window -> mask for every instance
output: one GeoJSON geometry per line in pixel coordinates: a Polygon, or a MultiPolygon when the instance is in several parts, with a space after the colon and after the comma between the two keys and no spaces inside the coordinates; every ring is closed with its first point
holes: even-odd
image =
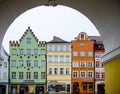
{"type": "Polygon", "coordinates": [[[12,72],[12,79],[16,79],[16,72],[12,72]]]}
{"type": "Polygon", "coordinates": [[[34,67],[38,67],[38,60],[34,60],[34,67]]]}
{"type": "Polygon", "coordinates": [[[20,55],[23,55],[24,53],[24,49],[20,49],[19,52],[20,50],[20,55]]]}
{"type": "Polygon", "coordinates": [[[54,74],[58,74],[58,69],[56,68],[54,68],[54,74]]]}
{"type": "Polygon", "coordinates": [[[83,91],[87,91],[87,84],[83,84],[83,91]]]}
{"type": "Polygon", "coordinates": [[[84,71],[80,72],[80,77],[82,78],[86,78],[86,72],[82,72],[84,71]]]}
{"type": "Polygon", "coordinates": [[[46,66],[46,61],[45,60],[41,60],[41,66],[44,67],[46,66]]]}
{"type": "Polygon", "coordinates": [[[64,46],[62,45],[60,45],[60,51],[63,52],[64,50],[64,46]]]}
{"type": "Polygon", "coordinates": [[[48,70],[48,74],[52,74],[52,68],[49,68],[48,70]]]}
{"type": "Polygon", "coordinates": [[[60,56],[60,63],[63,63],[64,61],[64,56],[60,56]]]}
{"type": "Polygon", "coordinates": [[[54,62],[57,63],[58,61],[58,56],[54,56],[54,62]]]}
{"type": "Polygon", "coordinates": [[[93,63],[92,62],[88,62],[88,68],[92,68],[93,67],[93,63]]]}
{"type": "Polygon", "coordinates": [[[96,53],[95,56],[95,58],[99,58],[100,56],[100,54],[96,53]]]}
{"type": "Polygon", "coordinates": [[[3,72],[3,79],[8,79],[7,76],[7,72],[3,72]]]}
{"type": "Polygon", "coordinates": [[[31,53],[31,49],[27,49],[27,55],[30,55],[31,53]]]}
{"type": "Polygon", "coordinates": [[[102,62],[101,65],[102,69],[104,66],[104,64],[102,62]]]}
{"type": "Polygon", "coordinates": [[[81,62],[80,65],[81,68],[85,68],[86,67],[86,63],[85,62],[81,62]]]}
{"type": "Polygon", "coordinates": [[[15,55],[16,55],[17,51],[16,49],[12,49],[12,54],[15,55]]]}
{"type": "Polygon", "coordinates": [[[7,68],[7,62],[4,62],[4,68],[7,68]]]}
{"type": "Polygon", "coordinates": [[[38,49],[34,49],[34,55],[38,55],[38,49]]]}
{"type": "Polygon", "coordinates": [[[106,73],[102,72],[102,78],[105,78],[105,74],[106,73]]]}
{"type": "Polygon", "coordinates": [[[58,46],[56,44],[54,47],[54,51],[57,52],[58,50],[58,46]]]}
{"type": "Polygon", "coordinates": [[[52,61],[52,56],[48,56],[48,62],[51,63],[52,61]]]}
{"type": "Polygon", "coordinates": [[[19,64],[21,65],[18,66],[23,67],[24,66],[23,61],[24,60],[19,60],[19,64]]]}
{"type": "Polygon", "coordinates": [[[73,54],[74,57],[78,56],[78,52],[76,51],[74,51],[73,54]]]}
{"type": "Polygon", "coordinates": [[[93,84],[89,84],[89,90],[92,91],[93,89],[93,84]]]}
{"type": "Polygon", "coordinates": [[[99,65],[99,61],[96,61],[96,66],[98,69],[99,65]]]}
{"type": "Polygon", "coordinates": [[[70,52],[70,46],[68,45],[66,45],[66,52],[70,52]]]}
{"type": "Polygon", "coordinates": [[[19,72],[19,79],[23,79],[23,72],[19,72]]]}
{"type": "Polygon", "coordinates": [[[88,53],[88,57],[92,57],[93,54],[92,51],[89,51],[88,53]]]}
{"type": "Polygon", "coordinates": [[[38,79],[38,72],[34,72],[34,79],[38,79]]]}
{"type": "Polygon", "coordinates": [[[26,75],[27,73],[26,77],[27,79],[31,79],[31,72],[27,72],[26,75]]]}
{"type": "Polygon", "coordinates": [[[79,72],[75,71],[73,73],[73,78],[77,78],[78,77],[78,73],[79,72]]]}
{"type": "Polygon", "coordinates": [[[66,74],[69,75],[70,73],[70,68],[66,68],[66,74]]]}
{"type": "Polygon", "coordinates": [[[12,60],[12,67],[16,67],[16,60],[12,60]]]}
{"type": "Polygon", "coordinates": [[[85,52],[83,51],[81,51],[80,54],[81,57],[85,57],[85,52]]]}
{"type": "Polygon", "coordinates": [[[69,63],[70,61],[70,56],[66,56],[66,63],[69,63]]]}
{"type": "Polygon", "coordinates": [[[77,68],[78,66],[78,62],[73,62],[73,68],[77,68]]]}
{"type": "Polygon", "coordinates": [[[52,45],[49,45],[48,47],[48,51],[51,52],[52,50],[52,45]]]}
{"type": "Polygon", "coordinates": [[[93,78],[93,72],[88,72],[88,78],[93,78]]]}
{"type": "Polygon", "coordinates": [[[31,67],[31,61],[29,60],[27,60],[27,67],[31,67]]]}
{"type": "Polygon", "coordinates": [[[31,44],[31,38],[27,38],[27,44],[31,44]]]}
{"type": "Polygon", "coordinates": [[[99,72],[96,72],[96,78],[97,78],[101,77],[99,76],[99,72]]]}
{"type": "Polygon", "coordinates": [[[61,75],[64,74],[64,68],[60,68],[60,73],[61,75]]]}
{"type": "Polygon", "coordinates": [[[41,79],[45,79],[46,75],[45,77],[45,72],[41,72],[41,79]]]}
{"type": "Polygon", "coordinates": [[[80,43],[80,46],[84,46],[84,43],[80,43]]]}

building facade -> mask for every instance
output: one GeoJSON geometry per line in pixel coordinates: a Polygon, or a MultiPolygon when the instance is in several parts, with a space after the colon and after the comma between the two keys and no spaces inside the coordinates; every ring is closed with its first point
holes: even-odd
{"type": "Polygon", "coordinates": [[[94,46],[95,52],[95,90],[96,94],[105,94],[105,88],[104,90],[105,86],[105,82],[104,80],[105,76],[105,73],[103,65],[101,62],[101,57],[105,51],[104,46],[102,42],[101,37],[97,36],[91,36],[90,38],[95,40],[95,42],[96,42],[94,46]]]}
{"type": "Polygon", "coordinates": [[[8,60],[9,56],[6,52],[2,46],[1,51],[1,53],[0,58],[1,56],[0,61],[0,94],[8,94],[8,60]]]}
{"type": "Polygon", "coordinates": [[[71,46],[70,42],[65,41],[58,37],[54,36],[52,41],[48,42],[47,43],[47,90],[50,94],[54,94],[55,92],[55,94],[64,93],[70,94],[71,90],[71,46]]]}
{"type": "Polygon", "coordinates": [[[10,71],[9,76],[10,81],[9,92],[11,93],[18,94],[16,93],[23,94],[28,93],[26,94],[34,93],[39,94],[39,93],[43,94],[46,93],[46,43],[43,41],[38,41],[34,34],[30,28],[29,26],[28,28],[19,41],[10,41],[9,45],[10,49],[10,60],[9,58],[10,64],[10,71]]]}
{"type": "Polygon", "coordinates": [[[94,94],[94,41],[90,40],[86,33],[82,32],[74,39],[76,40],[73,40],[71,44],[72,48],[72,94],[94,94]]]}

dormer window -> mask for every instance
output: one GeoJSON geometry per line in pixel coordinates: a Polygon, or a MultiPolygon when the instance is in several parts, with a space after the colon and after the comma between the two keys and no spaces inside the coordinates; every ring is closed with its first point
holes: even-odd
{"type": "Polygon", "coordinates": [[[81,38],[84,38],[84,34],[81,34],[81,38]]]}

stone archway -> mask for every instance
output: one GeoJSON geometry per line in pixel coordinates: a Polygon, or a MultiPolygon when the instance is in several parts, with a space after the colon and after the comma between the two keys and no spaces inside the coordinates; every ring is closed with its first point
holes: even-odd
{"type": "MultiPolygon", "coordinates": [[[[116,94],[120,93],[118,88],[116,88],[120,86],[118,84],[119,80],[119,76],[118,76],[114,73],[115,71],[117,72],[119,71],[119,67],[120,49],[120,43],[119,39],[120,31],[119,25],[120,27],[120,11],[119,13],[120,8],[120,4],[119,0],[91,0],[93,1],[87,0],[56,0],[57,4],[62,5],[68,6],[73,8],[79,11],[88,17],[94,24],[97,28],[102,37],[103,42],[106,50],[104,56],[102,57],[102,61],[106,63],[106,62],[110,62],[106,64],[105,63],[106,77],[106,83],[107,83],[106,88],[106,92],[109,94],[116,94]],[[114,78],[118,78],[116,81],[116,83],[114,83],[114,78]],[[113,83],[112,86],[111,86],[110,81],[112,80],[113,83]],[[109,90],[109,87],[113,87],[114,87],[111,91],[111,89],[109,90]],[[111,79],[108,78],[112,75],[111,79]],[[108,69],[111,68],[111,70],[108,69]]],[[[41,5],[45,5],[48,0],[25,0],[24,2],[21,0],[0,0],[0,14],[1,12],[0,19],[0,46],[1,48],[2,41],[6,31],[10,25],[14,20],[16,18],[21,14],[26,11],[30,9],[41,5]]],[[[54,0],[50,0],[48,1],[52,1],[54,0]]]]}

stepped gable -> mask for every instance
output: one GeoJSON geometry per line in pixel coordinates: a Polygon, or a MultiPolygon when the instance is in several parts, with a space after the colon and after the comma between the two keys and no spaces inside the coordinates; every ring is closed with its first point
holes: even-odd
{"type": "Polygon", "coordinates": [[[39,46],[45,46],[46,42],[44,41],[39,41],[39,46]]]}
{"type": "Polygon", "coordinates": [[[27,30],[26,31],[25,33],[24,31],[24,33],[19,40],[20,41],[9,41],[9,44],[12,46],[19,46],[19,44],[24,37],[28,31],[31,32],[31,33],[37,42],[39,43],[39,40],[38,39],[32,31],[32,28],[31,30],[29,26],[27,30]]]}
{"type": "Polygon", "coordinates": [[[39,41],[37,37],[35,35],[33,31],[32,33],[32,28],[31,30],[29,26],[27,30],[25,31],[27,32],[24,32],[23,36],[19,39],[20,43],[21,41],[28,31],[31,32],[31,33],[37,42],[39,41]]]}
{"type": "Polygon", "coordinates": [[[64,40],[56,36],[53,36],[53,40],[52,40],[46,43],[71,43],[69,42],[64,40]]]}
{"type": "Polygon", "coordinates": [[[92,40],[96,41],[96,44],[103,44],[102,40],[100,36],[88,36],[90,40],[92,40]]]}
{"type": "Polygon", "coordinates": [[[17,41],[11,41],[8,43],[12,46],[19,46],[19,42],[17,41]]]}

